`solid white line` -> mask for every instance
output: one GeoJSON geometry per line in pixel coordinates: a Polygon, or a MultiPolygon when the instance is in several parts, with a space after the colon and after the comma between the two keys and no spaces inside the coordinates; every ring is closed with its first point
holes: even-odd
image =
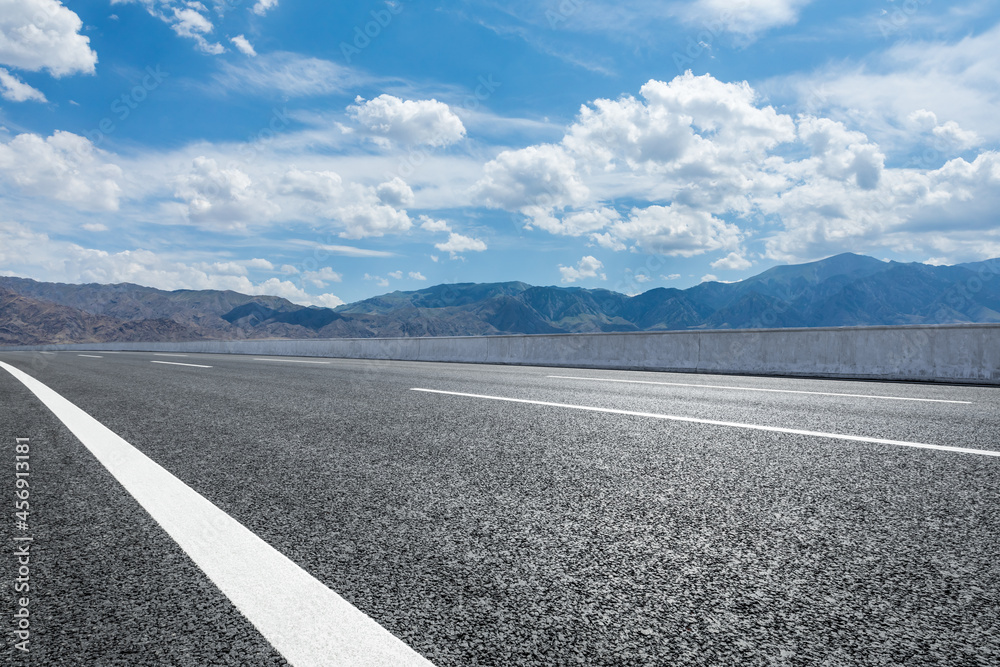
{"type": "Polygon", "coordinates": [[[650,381],[590,377],[549,375],[548,378],[562,379],[639,384],[703,388],[781,393],[802,394],[873,399],[930,402],[961,404],[972,404],[972,401],[966,401],[875,395],[868,395],[797,390],[773,389],[749,387],[682,383],[650,381]]]}
{"type": "Polygon", "coordinates": [[[80,357],[97,358],[104,358],[100,355],[79,354],[76,356],[80,357]]]}
{"type": "Polygon", "coordinates": [[[193,364],[187,363],[177,362],[159,361],[153,360],[149,362],[152,363],[157,364],[174,365],[191,367],[206,368],[212,368],[212,366],[208,365],[193,364]]]}
{"type": "Polygon", "coordinates": [[[176,357],[185,357],[190,356],[186,354],[172,353],[153,353],[152,352],[153,356],[176,357]]]}
{"type": "Polygon", "coordinates": [[[327,361],[319,361],[303,360],[291,359],[269,358],[253,358],[253,360],[260,361],[272,361],[279,362],[296,363],[319,364],[328,364],[332,362],[327,361]]]}
{"type": "Polygon", "coordinates": [[[1000,457],[1000,451],[983,450],[912,442],[794,429],[706,419],[626,410],[522,399],[418,388],[410,388],[413,391],[530,404],[546,406],[660,419],[683,422],[722,426],[755,430],[870,443],[900,446],[1000,457]]]}
{"type": "Polygon", "coordinates": [[[17,378],[55,414],[164,529],[289,663],[298,667],[321,667],[331,665],[358,665],[375,667],[385,665],[432,665],[420,655],[263,540],[78,407],[42,383],[2,361],[0,366],[17,378]]]}

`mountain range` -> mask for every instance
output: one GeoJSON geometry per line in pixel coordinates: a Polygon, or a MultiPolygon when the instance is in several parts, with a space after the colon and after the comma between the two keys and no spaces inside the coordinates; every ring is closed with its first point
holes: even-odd
{"type": "Polygon", "coordinates": [[[385,337],[634,331],[1000,322],[1000,259],[949,266],[888,262],[861,255],[847,253],[810,263],[775,267],[736,283],[706,282],[687,289],[657,288],[632,296],[602,289],[533,286],[520,282],[443,284],[416,291],[398,291],[330,309],[300,306],[277,296],[253,296],[230,291],[206,290],[165,291],[126,283],[111,285],[49,283],[14,277],[0,277],[0,344],[267,338],[385,337]]]}

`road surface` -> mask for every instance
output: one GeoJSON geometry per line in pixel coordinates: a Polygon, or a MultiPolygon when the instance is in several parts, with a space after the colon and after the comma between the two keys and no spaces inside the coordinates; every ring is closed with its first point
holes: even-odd
{"type": "Polygon", "coordinates": [[[16,649],[17,635],[5,632],[12,665],[307,665],[352,661],[379,643],[440,665],[997,665],[1000,654],[1000,388],[353,360],[94,352],[0,353],[0,360],[63,399],[58,416],[16,374],[0,369],[0,430],[5,452],[0,487],[8,509],[3,567],[7,628],[17,629],[17,538],[30,537],[30,654],[16,649]],[[30,442],[30,507],[26,529],[14,517],[16,437],[30,442]],[[117,443],[114,451],[81,441],[71,428],[117,443]],[[331,633],[307,629],[326,622],[331,633]]]}

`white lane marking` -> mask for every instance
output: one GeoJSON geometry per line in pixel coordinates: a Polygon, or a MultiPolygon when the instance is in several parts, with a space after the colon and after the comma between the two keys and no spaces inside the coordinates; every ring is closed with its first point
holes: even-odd
{"type": "Polygon", "coordinates": [[[328,364],[332,362],[326,361],[320,361],[304,360],[290,359],[268,358],[253,358],[253,360],[260,361],[270,361],[292,363],[324,364],[328,364]]]}
{"type": "Polygon", "coordinates": [[[592,381],[671,386],[735,390],[816,395],[891,400],[949,403],[956,404],[972,404],[971,401],[919,398],[878,395],[869,395],[795,390],[773,389],[750,387],[698,384],[618,379],[575,376],[567,376],[549,375],[548,378],[592,381]]]}
{"type": "Polygon", "coordinates": [[[153,356],[176,357],[187,357],[187,354],[173,353],[153,353],[152,352],[153,356]]]}
{"type": "Polygon", "coordinates": [[[521,403],[605,413],[626,415],[667,420],[738,428],[851,441],[947,451],[987,456],[1000,457],[1000,451],[983,450],[876,438],[823,432],[722,421],[698,418],[588,406],[467,393],[420,388],[410,388],[413,391],[521,403]]]}
{"type": "Polygon", "coordinates": [[[184,363],[180,362],[176,362],[160,361],[153,360],[149,362],[152,363],[157,364],[174,365],[191,367],[206,368],[211,368],[214,366],[207,365],[184,363]]]}
{"type": "Polygon", "coordinates": [[[161,526],[278,651],[295,667],[412,665],[429,666],[430,662],[263,540],[67,399],[16,368],[0,361],[0,366],[17,378],[51,410],[161,526]]]}
{"type": "Polygon", "coordinates": [[[97,358],[104,358],[100,355],[79,354],[76,356],[80,357],[97,358]]]}

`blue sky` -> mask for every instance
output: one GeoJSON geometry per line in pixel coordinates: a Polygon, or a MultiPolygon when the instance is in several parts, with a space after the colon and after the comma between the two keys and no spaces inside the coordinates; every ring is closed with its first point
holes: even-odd
{"type": "Polygon", "coordinates": [[[63,282],[132,282],[167,289],[225,289],[282,295],[301,304],[330,305],[439,283],[520,280],[533,284],[601,287],[634,294],[658,286],[687,287],[705,280],[737,281],[780,263],[806,261],[848,251],[890,259],[948,264],[1000,256],[1000,122],[1000,2],[746,0],[602,1],[307,2],[303,0],[0,0],[0,273],[63,282]]]}

